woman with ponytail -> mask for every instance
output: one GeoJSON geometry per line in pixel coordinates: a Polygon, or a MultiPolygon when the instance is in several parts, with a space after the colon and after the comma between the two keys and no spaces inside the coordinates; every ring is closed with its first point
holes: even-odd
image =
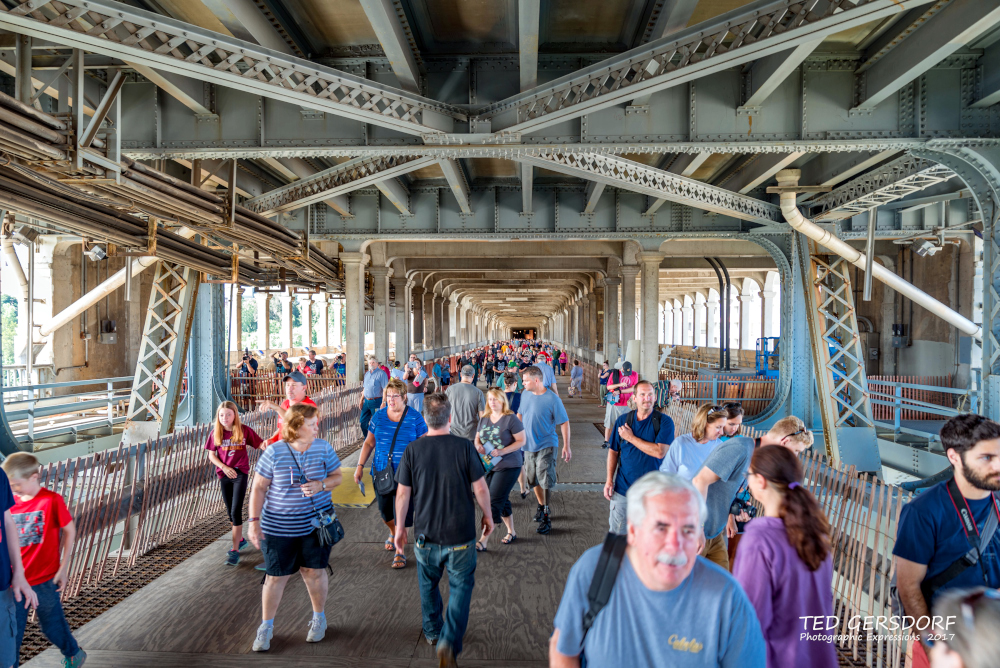
{"type": "Polygon", "coordinates": [[[767,645],[767,667],[772,668],[803,665],[812,668],[836,668],[838,662],[834,643],[817,640],[800,639],[805,617],[833,615],[832,584],[832,566],[829,523],[814,497],[802,484],[803,474],[799,461],[792,451],[779,445],[767,445],[756,449],[746,478],[751,495],[763,506],[764,514],[748,523],[736,555],[733,574],[743,587],[756,610],[767,645]]]}

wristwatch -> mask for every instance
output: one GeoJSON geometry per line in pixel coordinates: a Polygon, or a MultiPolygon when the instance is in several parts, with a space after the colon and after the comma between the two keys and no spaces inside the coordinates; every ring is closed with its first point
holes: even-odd
{"type": "Polygon", "coordinates": [[[321,482],[323,492],[324,491],[326,490],[326,487],[325,480],[321,482]]]}

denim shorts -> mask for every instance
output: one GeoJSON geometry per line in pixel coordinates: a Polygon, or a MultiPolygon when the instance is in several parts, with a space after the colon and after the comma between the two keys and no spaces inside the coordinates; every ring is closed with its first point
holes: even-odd
{"type": "Polygon", "coordinates": [[[267,575],[278,577],[291,575],[303,568],[322,570],[328,566],[332,545],[321,545],[315,530],[305,536],[289,537],[265,535],[262,550],[264,554],[267,575]]]}

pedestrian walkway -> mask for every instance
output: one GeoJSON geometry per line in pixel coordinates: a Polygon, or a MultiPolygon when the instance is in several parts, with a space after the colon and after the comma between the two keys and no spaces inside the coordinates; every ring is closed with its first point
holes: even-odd
{"type": "MultiPolygon", "coordinates": [[[[387,533],[374,505],[364,508],[341,508],[339,512],[347,537],[334,548],[330,563],[333,570],[326,612],[330,628],[324,641],[308,645],[304,639],[311,610],[304,586],[298,578],[290,581],[279,610],[270,652],[256,655],[249,650],[259,621],[261,573],[253,568],[262,561],[260,553],[247,547],[238,568],[222,565],[229,539],[228,534],[74,633],[88,653],[88,667],[149,666],[167,668],[270,666],[395,667],[437,666],[435,650],[423,640],[416,563],[410,542],[407,547],[410,566],[397,572],[390,569],[392,554],[382,548],[387,533]]],[[[559,486],[551,501],[553,528],[548,536],[537,535],[532,517],[537,503],[531,493],[522,501],[516,486],[511,495],[519,541],[509,547],[491,539],[488,553],[480,554],[465,646],[459,660],[462,667],[547,667],[548,639],[569,569],[585,549],[601,542],[607,529],[607,503],[599,490],[604,481],[606,451],[600,448],[603,439],[593,425],[604,418],[596,398],[564,398],[571,423],[572,462],[558,461],[559,486]]],[[[37,668],[62,666],[59,652],[51,648],[24,665],[37,668]]],[[[355,465],[356,453],[345,460],[346,467],[355,465]]]]}

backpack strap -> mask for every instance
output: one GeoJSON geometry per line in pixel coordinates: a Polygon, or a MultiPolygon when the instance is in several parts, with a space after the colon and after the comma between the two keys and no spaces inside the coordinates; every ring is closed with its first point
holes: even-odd
{"type": "Polygon", "coordinates": [[[581,645],[598,614],[608,603],[620,569],[627,543],[627,536],[613,533],[607,533],[591,582],[587,597],[589,608],[583,619],[583,637],[581,641],[581,645]]]}

